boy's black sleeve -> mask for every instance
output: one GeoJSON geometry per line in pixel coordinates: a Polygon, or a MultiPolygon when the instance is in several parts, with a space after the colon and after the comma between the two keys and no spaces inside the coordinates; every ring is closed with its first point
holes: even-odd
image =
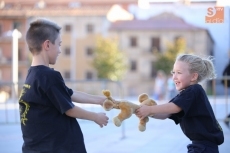
{"type": "Polygon", "coordinates": [[[47,94],[50,100],[57,109],[63,114],[68,110],[74,107],[74,104],[72,103],[71,96],[73,93],[73,91],[72,90],[68,90],[68,89],[64,87],[60,87],[59,85],[55,85],[51,87],[50,88],[47,92],[47,94]]]}
{"type": "Polygon", "coordinates": [[[52,84],[48,89],[46,92],[46,94],[53,105],[63,114],[68,110],[74,107],[74,104],[72,102],[71,97],[73,93],[72,89],[71,89],[66,86],[64,81],[60,73],[59,72],[57,73],[52,73],[52,80],[49,81],[53,83],[52,84]]]}

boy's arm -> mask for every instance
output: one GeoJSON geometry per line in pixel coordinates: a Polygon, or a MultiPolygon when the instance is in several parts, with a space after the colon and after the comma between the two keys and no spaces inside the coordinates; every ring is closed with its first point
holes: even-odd
{"type": "Polygon", "coordinates": [[[73,95],[71,96],[71,100],[74,102],[89,104],[94,104],[103,105],[104,100],[105,102],[106,97],[102,96],[88,94],[83,92],[77,91],[73,91],[73,95]]]}
{"type": "Polygon", "coordinates": [[[95,122],[102,127],[107,125],[108,121],[109,118],[104,114],[106,113],[97,113],[88,111],[81,108],[77,106],[74,106],[74,107],[66,111],[65,114],[70,117],[82,119],[93,121],[95,122]]]}

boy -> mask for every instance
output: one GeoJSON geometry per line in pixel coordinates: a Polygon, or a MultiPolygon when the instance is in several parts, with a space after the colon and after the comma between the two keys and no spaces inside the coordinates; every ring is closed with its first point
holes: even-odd
{"type": "Polygon", "coordinates": [[[28,71],[28,74],[19,99],[21,124],[21,128],[24,142],[22,148],[23,153],[86,153],[84,141],[82,132],[76,118],[90,120],[95,122],[101,127],[106,126],[108,122],[108,117],[103,113],[96,113],[84,110],[74,105],[71,101],[82,103],[86,103],[102,105],[102,104],[105,99],[103,96],[90,95],[82,92],[74,91],[66,86],[62,77],[61,74],[53,69],[49,68],[49,64],[56,64],[57,56],[61,53],[60,48],[61,44],[60,31],[61,28],[56,24],[46,19],[39,19],[31,23],[26,35],[27,44],[32,55],[32,64],[28,71]]]}

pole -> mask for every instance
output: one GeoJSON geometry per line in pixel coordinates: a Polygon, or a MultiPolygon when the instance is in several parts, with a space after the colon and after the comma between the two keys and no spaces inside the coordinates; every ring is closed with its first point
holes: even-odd
{"type": "Polygon", "coordinates": [[[13,38],[12,49],[13,47],[12,58],[13,56],[12,61],[12,80],[13,84],[12,97],[13,100],[17,98],[18,94],[18,47],[19,31],[16,29],[14,29],[12,34],[13,38]]]}
{"type": "MultiPolygon", "coordinates": [[[[77,80],[77,65],[78,67],[77,62],[77,56],[76,54],[77,50],[76,46],[77,42],[77,38],[76,34],[77,35],[76,29],[73,25],[72,27],[73,31],[71,35],[71,43],[70,41],[71,45],[70,43],[71,49],[70,48],[71,60],[71,66],[70,73],[71,77],[70,75],[71,80],[77,80]]],[[[76,84],[72,84],[71,86],[75,91],[76,89],[76,84]]]]}

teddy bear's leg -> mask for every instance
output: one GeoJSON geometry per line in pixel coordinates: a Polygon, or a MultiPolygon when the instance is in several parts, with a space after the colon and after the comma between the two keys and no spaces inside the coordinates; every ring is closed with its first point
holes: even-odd
{"type": "Polygon", "coordinates": [[[140,119],[139,128],[139,130],[143,132],[144,131],[146,130],[146,124],[149,120],[149,118],[147,117],[143,118],[145,119],[140,119]]]}
{"type": "Polygon", "coordinates": [[[120,114],[116,117],[114,117],[113,121],[115,125],[119,127],[121,125],[122,121],[123,121],[128,118],[132,115],[132,111],[131,108],[126,107],[122,108],[124,107],[120,107],[121,111],[120,114]]]}
{"type": "Polygon", "coordinates": [[[114,117],[113,120],[114,124],[118,127],[120,126],[122,121],[119,120],[118,117],[114,117]]]}

